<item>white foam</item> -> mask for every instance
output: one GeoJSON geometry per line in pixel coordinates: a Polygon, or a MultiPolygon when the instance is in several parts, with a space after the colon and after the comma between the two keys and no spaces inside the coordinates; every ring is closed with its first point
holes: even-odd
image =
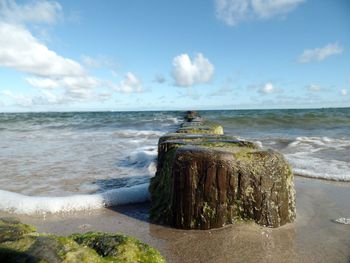
{"type": "Polygon", "coordinates": [[[137,151],[132,152],[128,157],[130,164],[134,164],[140,166],[144,166],[152,162],[156,158],[157,154],[157,148],[153,146],[151,147],[144,147],[137,149],[137,151]]]}
{"type": "Polygon", "coordinates": [[[151,162],[149,166],[147,168],[149,174],[151,175],[155,175],[157,169],[156,162],[154,161],[152,162],[151,162]]]}
{"type": "Polygon", "coordinates": [[[333,221],[337,222],[335,223],[350,225],[350,218],[339,218],[333,221]]]}
{"type": "Polygon", "coordinates": [[[174,123],[172,124],[180,124],[178,123],[182,122],[182,120],[176,117],[170,117],[166,119],[170,121],[174,123]]]}
{"type": "Polygon", "coordinates": [[[76,195],[61,197],[28,196],[8,191],[0,190],[0,211],[10,212],[20,214],[41,214],[50,213],[71,212],[96,209],[113,206],[137,203],[141,203],[149,200],[148,183],[147,183],[129,187],[125,187],[108,191],[100,194],[84,195],[76,195]]]}
{"type": "Polygon", "coordinates": [[[254,142],[259,148],[263,148],[263,145],[261,141],[256,141],[258,140],[254,141],[254,142]]]}
{"type": "Polygon", "coordinates": [[[174,124],[178,124],[184,120],[181,118],[176,117],[162,116],[158,116],[156,117],[151,121],[160,123],[160,125],[165,126],[173,125],[174,124]],[[166,123],[169,122],[171,123],[166,123]]]}
{"type": "Polygon", "coordinates": [[[350,181],[350,169],[349,164],[340,161],[334,160],[326,160],[318,158],[308,156],[307,154],[295,154],[293,155],[286,155],[287,160],[291,163],[294,172],[297,174],[309,177],[319,178],[331,180],[342,181],[350,181]]]}
{"type": "Polygon", "coordinates": [[[346,147],[350,146],[350,141],[348,140],[342,139],[338,139],[326,137],[297,137],[294,142],[290,143],[289,147],[290,146],[292,147],[294,146],[307,145],[319,147],[329,147],[333,148],[346,147]]]}
{"type": "Polygon", "coordinates": [[[305,176],[324,179],[342,181],[350,181],[350,168],[349,155],[348,153],[350,145],[350,141],[346,139],[339,139],[324,137],[297,137],[293,142],[289,143],[287,147],[282,150],[289,162],[290,162],[295,173],[305,176]]]}
{"type": "Polygon", "coordinates": [[[137,130],[127,129],[125,130],[118,130],[113,133],[116,136],[121,138],[140,137],[147,137],[158,138],[164,134],[164,132],[157,131],[151,130],[137,130]]]}
{"type": "Polygon", "coordinates": [[[128,159],[129,164],[135,166],[139,168],[144,168],[146,173],[151,176],[154,176],[156,171],[156,166],[157,148],[153,146],[149,147],[145,147],[139,148],[135,151],[133,152],[127,157],[128,159]]]}

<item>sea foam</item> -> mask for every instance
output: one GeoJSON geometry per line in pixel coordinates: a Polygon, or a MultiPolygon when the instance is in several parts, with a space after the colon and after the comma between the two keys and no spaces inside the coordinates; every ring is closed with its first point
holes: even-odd
{"type": "Polygon", "coordinates": [[[346,139],[338,139],[326,137],[298,137],[291,142],[282,151],[285,155],[288,161],[290,162],[295,173],[301,175],[309,177],[340,181],[350,181],[350,161],[349,157],[350,141],[346,139]]]}
{"type": "Polygon", "coordinates": [[[106,207],[129,204],[145,202],[149,200],[148,183],[111,190],[99,194],[83,195],[76,195],[60,197],[29,196],[7,191],[0,190],[0,211],[10,212],[20,214],[34,214],[57,213],[63,212],[64,213],[87,210],[91,210],[106,207]]]}

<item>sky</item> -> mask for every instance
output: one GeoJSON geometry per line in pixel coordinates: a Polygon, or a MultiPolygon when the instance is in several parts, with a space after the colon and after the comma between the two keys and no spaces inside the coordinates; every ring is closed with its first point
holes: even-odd
{"type": "Polygon", "coordinates": [[[163,0],[143,0],[28,1],[0,0],[0,112],[55,111],[90,111],[167,110],[305,108],[350,107],[350,0],[163,0]]]}

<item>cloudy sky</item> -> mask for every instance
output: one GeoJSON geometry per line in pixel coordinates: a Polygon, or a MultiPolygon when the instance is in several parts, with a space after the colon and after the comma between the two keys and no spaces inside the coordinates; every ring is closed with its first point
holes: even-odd
{"type": "Polygon", "coordinates": [[[131,110],[215,109],[279,108],[350,107],[350,0],[188,0],[166,1],[162,0],[48,1],[26,1],[0,0],[0,111],[131,110]]]}

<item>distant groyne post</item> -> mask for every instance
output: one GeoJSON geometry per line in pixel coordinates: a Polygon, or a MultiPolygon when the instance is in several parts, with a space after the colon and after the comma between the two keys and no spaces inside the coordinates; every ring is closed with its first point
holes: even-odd
{"type": "Polygon", "coordinates": [[[252,142],[240,140],[232,136],[224,135],[223,128],[219,124],[204,119],[195,112],[190,111],[186,113],[184,122],[176,132],[167,134],[159,139],[157,171],[150,184],[151,204],[150,214],[151,220],[178,228],[185,229],[207,229],[216,228],[242,220],[254,220],[257,224],[269,227],[277,227],[294,221],[296,215],[295,208],[295,195],[293,174],[289,165],[280,153],[270,150],[262,150],[252,142]]]}

